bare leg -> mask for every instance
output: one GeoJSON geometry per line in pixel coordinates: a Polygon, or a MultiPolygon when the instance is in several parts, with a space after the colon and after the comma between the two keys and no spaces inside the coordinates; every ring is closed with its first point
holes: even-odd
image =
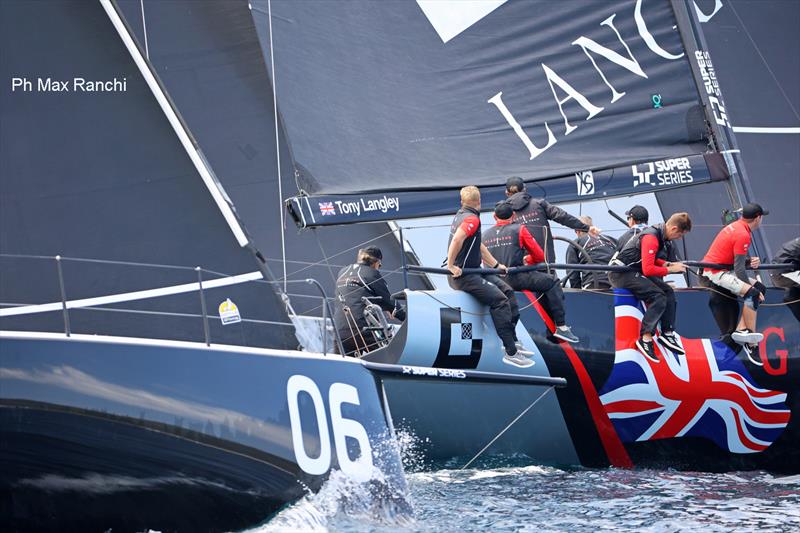
{"type": "Polygon", "coordinates": [[[756,322],[757,312],[753,309],[744,304],[742,311],[742,315],[738,324],[737,329],[741,330],[745,328],[751,331],[756,331],[756,322]]]}

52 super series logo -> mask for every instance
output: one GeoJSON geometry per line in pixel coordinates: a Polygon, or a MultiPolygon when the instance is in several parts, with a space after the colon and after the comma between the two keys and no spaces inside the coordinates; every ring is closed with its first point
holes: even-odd
{"type": "Polygon", "coordinates": [[[636,187],[648,184],[653,187],[686,184],[694,182],[691,164],[688,158],[675,158],[635,165],[631,166],[633,177],[633,186],[636,187]]]}

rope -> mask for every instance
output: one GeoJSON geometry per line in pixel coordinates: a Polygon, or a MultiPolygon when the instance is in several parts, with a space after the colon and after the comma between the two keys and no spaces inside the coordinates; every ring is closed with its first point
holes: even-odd
{"type": "Polygon", "coordinates": [[[330,259],[335,258],[346,253],[363,247],[363,245],[373,242],[393,233],[395,231],[391,230],[382,234],[345,249],[335,254],[326,257],[324,260],[310,263],[305,267],[293,272],[292,275],[296,275],[317,266],[327,266],[330,259]]]}
{"type": "Polygon", "coordinates": [[[483,448],[463,466],[459,470],[464,470],[469,466],[485,451],[521,418],[541,400],[548,392],[555,387],[550,386],[541,394],[525,409],[504,428],[483,448]]]}
{"type": "MultiPolygon", "coordinates": [[[[463,310],[463,309],[455,307],[437,298],[428,292],[423,292],[423,294],[436,301],[442,305],[450,309],[459,310],[463,314],[475,316],[482,316],[480,317],[490,316],[490,313],[475,313],[463,310]]],[[[518,309],[520,312],[533,306],[534,303],[539,301],[544,295],[542,292],[534,301],[518,309]]]]}

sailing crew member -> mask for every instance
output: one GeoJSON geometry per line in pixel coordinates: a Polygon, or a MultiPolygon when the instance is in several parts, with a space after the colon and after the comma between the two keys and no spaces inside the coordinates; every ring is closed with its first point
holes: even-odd
{"type": "Polygon", "coordinates": [[[599,234],[600,230],[593,226],[587,226],[577,218],[569,214],[559,207],[550,204],[544,199],[534,198],[527,192],[524,181],[519,177],[509,177],[506,183],[506,194],[514,211],[513,222],[524,224],[537,242],[546,252],[547,262],[555,262],[555,254],[551,228],[548,220],[553,220],[572,229],[578,229],[588,232],[593,235],[599,234]]]}
{"type": "Polygon", "coordinates": [[[771,276],[774,286],[785,289],[783,302],[787,304],[789,308],[797,320],[800,321],[800,236],[783,244],[782,248],[774,258],[772,263],[785,264],[790,267],[787,271],[772,271],[771,276]]]}
{"type": "Polygon", "coordinates": [[[519,317],[519,310],[513,289],[496,275],[486,274],[463,274],[462,268],[481,268],[481,262],[490,268],[506,271],[507,267],[495,258],[483,244],[481,238],[480,210],[481,202],[479,189],[474,186],[466,186],[460,190],[461,206],[451,225],[446,262],[446,266],[452,275],[447,277],[449,284],[453,289],[468,292],[483,304],[490,307],[490,312],[496,331],[504,346],[503,363],[523,368],[532,366],[534,362],[526,357],[534,354],[523,349],[522,345],[516,338],[515,328],[519,317]]]}
{"type": "Polygon", "coordinates": [[[639,205],[635,205],[625,212],[627,219],[627,223],[629,228],[625,233],[621,235],[617,241],[617,250],[621,250],[631,237],[635,236],[648,226],[649,214],[645,207],[639,205]]]}
{"type": "Polygon", "coordinates": [[[611,264],[627,266],[634,270],[630,272],[610,272],[609,278],[613,287],[627,289],[638,299],[644,301],[647,307],[641,322],[640,336],[634,345],[646,358],[658,363],[653,338],[656,333],[656,327],[660,322],[661,332],[658,338],[660,345],[677,354],[685,354],[674,331],[676,301],[672,287],[662,279],[668,274],[686,272],[686,266],[679,262],[667,262],[664,258],[668,241],[679,239],[691,230],[692,224],[687,212],[680,212],[672,215],[665,223],[652,226],[647,228],[629,240],[611,264]]]}
{"type": "MultiPolygon", "coordinates": [[[[524,225],[512,222],[513,209],[508,201],[496,203],[494,214],[496,224],[484,232],[483,241],[488,250],[500,262],[509,267],[538,264],[544,262],[544,254],[541,248],[524,225]]],[[[534,271],[507,274],[506,281],[516,291],[528,290],[542,294],[542,305],[552,318],[556,326],[553,337],[572,343],[580,342],[565,322],[564,296],[558,279],[543,272],[534,271]]]]}
{"type": "Polygon", "coordinates": [[[379,247],[370,246],[359,250],[357,256],[357,262],[341,269],[336,284],[336,306],[333,319],[341,340],[346,355],[352,355],[356,352],[367,352],[377,347],[377,340],[372,331],[364,331],[368,326],[364,313],[366,305],[362,299],[366,297],[379,306],[391,317],[401,321],[405,319],[405,310],[391,296],[386,282],[379,271],[382,264],[382,253],[379,247]]]}
{"type": "MultiPolygon", "coordinates": [[[[590,263],[608,265],[616,251],[617,242],[611,238],[604,235],[593,236],[582,230],[575,230],[577,237],[575,242],[585,250],[586,254],[578,253],[579,249],[573,246],[568,246],[566,254],[566,264],[585,264],[590,263]]],[[[597,271],[585,271],[576,270],[568,271],[567,278],[571,288],[590,288],[607,289],[611,288],[607,272],[597,271]]],[[[578,218],[586,225],[592,226],[592,218],[585,215],[578,218]]]]}
{"type": "Polygon", "coordinates": [[[766,288],[761,282],[748,277],[746,268],[757,268],[760,264],[760,258],[756,257],[748,258],[748,252],[752,239],[752,231],[760,226],[764,215],[769,214],[759,204],[749,203],[743,207],[741,218],[723,227],[712,243],[702,261],[722,265],[731,265],[733,269],[723,269],[703,268],[702,276],[711,282],[713,291],[724,290],[723,296],[730,298],[742,297],[745,301],[735,330],[730,335],[732,340],[742,346],[749,360],[755,365],[764,366],[758,355],[758,343],[763,339],[763,335],[755,331],[758,305],[764,300],[766,288]]]}

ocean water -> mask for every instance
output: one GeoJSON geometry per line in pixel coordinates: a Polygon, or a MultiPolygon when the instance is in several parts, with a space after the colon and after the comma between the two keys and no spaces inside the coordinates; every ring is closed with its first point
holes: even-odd
{"type": "Polygon", "coordinates": [[[562,469],[544,466],[520,465],[525,459],[499,459],[484,468],[459,470],[457,465],[446,464],[435,470],[407,474],[408,490],[403,501],[375,494],[368,484],[356,484],[334,474],[318,493],[311,495],[282,511],[265,524],[251,531],[433,532],[486,532],[517,531],[528,532],[663,531],[720,532],[743,531],[774,532],[800,532],[800,476],[779,476],[764,472],[709,473],[672,471],[603,469],[562,469]]]}

